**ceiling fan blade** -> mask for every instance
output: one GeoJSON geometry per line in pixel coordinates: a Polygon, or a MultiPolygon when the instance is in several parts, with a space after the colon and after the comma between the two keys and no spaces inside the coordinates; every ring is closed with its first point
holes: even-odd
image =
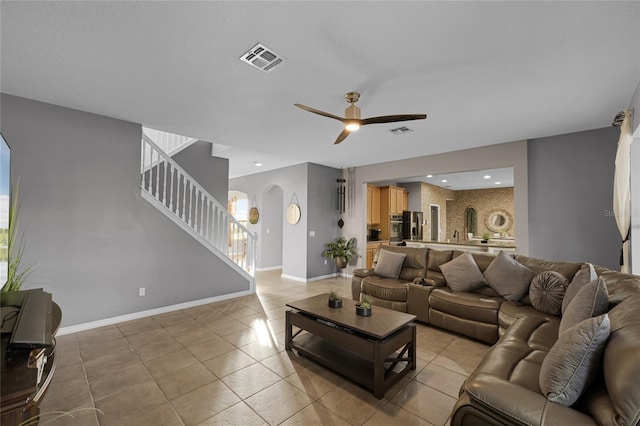
{"type": "Polygon", "coordinates": [[[331,118],[344,122],[345,119],[341,117],[322,111],[306,106],[299,104],[293,104],[297,107],[310,112],[323,116],[330,118],[331,118]]]}
{"type": "Polygon", "coordinates": [[[351,132],[349,130],[345,129],[340,133],[340,134],[334,143],[334,144],[338,144],[342,142],[351,132]]]}
{"type": "Polygon", "coordinates": [[[417,120],[426,119],[426,114],[403,114],[399,115],[393,115],[373,117],[368,118],[360,120],[361,126],[369,124],[374,124],[395,122],[417,120]]]}

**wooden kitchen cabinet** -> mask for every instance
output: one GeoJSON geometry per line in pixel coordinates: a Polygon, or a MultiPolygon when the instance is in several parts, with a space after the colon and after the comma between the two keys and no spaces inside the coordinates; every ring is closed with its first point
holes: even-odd
{"type": "Polygon", "coordinates": [[[368,242],[366,250],[366,269],[373,269],[373,261],[375,254],[378,249],[380,245],[389,245],[389,241],[378,241],[374,242],[368,242]]]}
{"type": "Polygon", "coordinates": [[[403,188],[392,186],[385,187],[380,188],[381,217],[386,217],[395,214],[402,214],[403,210],[408,210],[408,192],[403,188]]]}
{"type": "Polygon", "coordinates": [[[367,225],[376,224],[380,224],[380,188],[376,186],[371,185],[367,185],[367,225]]]}

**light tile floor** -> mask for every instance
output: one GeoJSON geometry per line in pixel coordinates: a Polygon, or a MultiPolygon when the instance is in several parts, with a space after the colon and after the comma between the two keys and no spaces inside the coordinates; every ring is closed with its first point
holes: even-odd
{"type": "Polygon", "coordinates": [[[60,336],[57,340],[58,365],[50,388],[41,406],[41,413],[64,411],[74,414],[45,424],[94,426],[195,425],[443,425],[447,423],[460,386],[489,347],[463,337],[421,324],[417,328],[417,369],[388,391],[383,399],[378,400],[368,391],[310,361],[284,349],[284,303],[337,289],[345,297],[350,297],[350,280],[345,278],[327,279],[306,284],[280,278],[280,270],[258,273],[257,294],[132,321],[70,335],[60,336]]]}

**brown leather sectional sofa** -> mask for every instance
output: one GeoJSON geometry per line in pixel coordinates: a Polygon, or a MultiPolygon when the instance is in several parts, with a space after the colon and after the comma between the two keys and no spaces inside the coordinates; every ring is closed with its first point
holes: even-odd
{"type": "MultiPolygon", "coordinates": [[[[549,401],[540,389],[540,371],[543,360],[558,339],[560,317],[543,313],[533,308],[527,293],[517,302],[504,300],[490,287],[485,285],[471,292],[456,292],[448,287],[440,266],[464,253],[459,251],[442,251],[423,248],[383,246],[383,250],[407,254],[398,279],[379,277],[371,270],[357,269],[352,274],[352,298],[358,300],[365,294],[377,305],[414,314],[419,321],[468,336],[493,345],[462,387],[451,418],[451,425],[640,425],[640,277],[595,266],[596,273],[604,279],[609,295],[610,335],[605,346],[602,365],[597,377],[574,404],[567,406],[549,401]]],[[[516,255],[515,259],[535,272],[554,271],[571,280],[583,264],[551,261],[516,255]]],[[[496,255],[483,253],[471,253],[483,273],[496,255]]]]}

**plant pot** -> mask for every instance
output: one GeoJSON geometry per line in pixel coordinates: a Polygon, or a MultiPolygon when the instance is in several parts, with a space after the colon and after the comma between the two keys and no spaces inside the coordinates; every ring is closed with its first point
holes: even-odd
{"type": "Polygon", "coordinates": [[[336,257],[335,260],[336,266],[340,269],[342,269],[346,267],[347,265],[347,261],[345,258],[341,257],[336,257]]]}
{"type": "Polygon", "coordinates": [[[484,244],[488,243],[488,240],[481,240],[481,243],[486,243],[484,244]]]}
{"type": "Polygon", "coordinates": [[[372,312],[372,308],[364,308],[356,305],[356,314],[360,316],[366,317],[371,316],[372,312]]]}
{"type": "Polygon", "coordinates": [[[332,308],[341,308],[342,306],[342,299],[328,299],[328,306],[332,308]]]}

